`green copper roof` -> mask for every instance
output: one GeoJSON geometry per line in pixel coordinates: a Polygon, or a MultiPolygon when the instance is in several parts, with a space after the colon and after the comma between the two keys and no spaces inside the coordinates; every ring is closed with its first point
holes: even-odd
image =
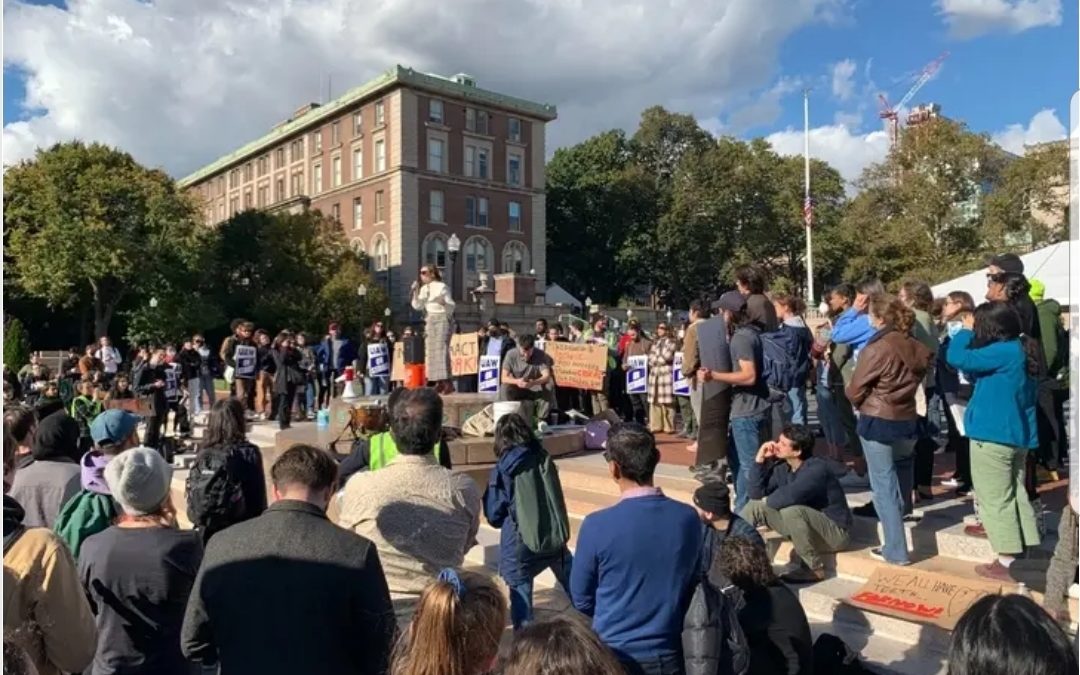
{"type": "Polygon", "coordinates": [[[513,111],[545,121],[551,121],[557,117],[556,107],[505,95],[463,84],[445,77],[420,72],[398,65],[369,81],[351,90],[332,102],[313,108],[302,115],[278,126],[263,136],[224,156],[178,181],[180,188],[187,187],[234,164],[268,150],[283,140],[338,114],[343,109],[377,92],[398,85],[404,85],[513,111]]]}

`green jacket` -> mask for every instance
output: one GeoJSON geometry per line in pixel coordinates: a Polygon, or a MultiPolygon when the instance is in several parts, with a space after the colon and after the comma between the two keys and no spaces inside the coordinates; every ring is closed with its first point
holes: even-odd
{"type": "MultiPolygon", "coordinates": [[[[607,330],[602,338],[608,349],[608,370],[613,370],[617,369],[618,337],[613,331],[607,330]]],[[[595,341],[594,336],[594,330],[590,328],[582,333],[582,340],[587,343],[591,343],[595,341]]]]}
{"type": "Polygon", "coordinates": [[[1042,346],[1045,356],[1049,375],[1052,379],[1062,368],[1067,366],[1067,345],[1059,344],[1059,337],[1061,333],[1061,306],[1056,300],[1048,299],[1036,304],[1037,318],[1040,329],[1042,346]]]}
{"type": "Polygon", "coordinates": [[[112,496],[83,489],[69,500],[62,508],[53,529],[67,544],[73,555],[77,560],[82,543],[91,536],[107,529],[119,514],[112,496]]]}
{"type": "MultiPolygon", "coordinates": [[[[375,471],[384,467],[397,457],[399,453],[394,440],[389,432],[382,432],[371,437],[369,441],[369,450],[370,454],[368,467],[370,471],[375,471]]],[[[434,453],[436,460],[440,460],[440,443],[436,443],[434,449],[434,453]]]]}

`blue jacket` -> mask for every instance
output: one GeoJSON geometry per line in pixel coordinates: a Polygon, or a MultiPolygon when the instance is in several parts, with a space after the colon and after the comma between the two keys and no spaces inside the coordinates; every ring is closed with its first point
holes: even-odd
{"type": "Polygon", "coordinates": [[[1039,444],[1036,417],[1037,381],[1027,373],[1027,357],[1019,339],[993,343],[980,348],[968,348],[975,334],[969,330],[962,330],[950,340],[946,355],[948,364],[964,373],[974,384],[974,392],[965,412],[964,421],[966,435],[973,440],[996,443],[1016,448],[1037,448],[1039,444]]]}
{"type": "Polygon", "coordinates": [[[516,446],[507,450],[500,456],[496,465],[491,471],[484,495],[484,514],[490,525],[501,530],[500,543],[499,574],[510,586],[515,585],[532,579],[555,561],[567,553],[566,549],[554,553],[538,554],[524,546],[519,531],[514,499],[514,477],[529,458],[530,453],[540,451],[536,444],[516,446]]]}
{"type": "Polygon", "coordinates": [[[353,342],[347,338],[342,338],[342,343],[338,351],[336,363],[330,364],[332,348],[330,341],[325,338],[315,349],[316,363],[320,372],[324,372],[329,369],[338,372],[344,371],[346,367],[353,364],[357,357],[357,351],[353,342]]]}
{"type": "Polygon", "coordinates": [[[855,308],[848,308],[835,321],[831,334],[831,340],[836,343],[850,345],[855,352],[861,350],[865,345],[878,331],[870,325],[868,313],[859,313],[855,308]]]}
{"type": "Polygon", "coordinates": [[[571,595],[574,607],[591,618],[593,627],[600,639],[620,656],[640,661],[664,656],[671,657],[680,653],[684,617],[697,584],[704,525],[693,508],[662,495],[657,494],[622,499],[612,506],[586,516],[580,530],[571,573],[571,595]]]}

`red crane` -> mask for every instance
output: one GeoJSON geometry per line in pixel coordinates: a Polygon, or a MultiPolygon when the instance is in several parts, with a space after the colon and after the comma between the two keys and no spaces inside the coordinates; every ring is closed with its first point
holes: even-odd
{"type": "Polygon", "coordinates": [[[924,67],[911,87],[895,106],[891,105],[884,93],[879,93],[878,97],[881,104],[880,118],[887,121],[889,127],[890,143],[895,146],[899,139],[899,110],[909,103],[915,95],[935,74],[949,55],[947,50],[924,67]]]}

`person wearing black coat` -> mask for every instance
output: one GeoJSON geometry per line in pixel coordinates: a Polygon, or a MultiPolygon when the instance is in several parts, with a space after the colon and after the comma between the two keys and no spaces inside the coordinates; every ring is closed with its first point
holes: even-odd
{"type": "Polygon", "coordinates": [[[280,429],[288,429],[291,425],[291,412],[296,396],[297,389],[305,383],[305,372],[300,368],[301,354],[295,346],[293,335],[287,332],[282,332],[275,340],[273,348],[268,352],[273,364],[273,389],[277,405],[277,417],[280,429]]]}
{"type": "Polygon", "coordinates": [[[157,349],[151,354],[149,361],[136,370],[134,390],[146,403],[147,415],[145,421],[146,426],[142,444],[159,450],[163,426],[167,420],[169,409],[166,393],[166,369],[170,367],[165,362],[165,350],[157,349]]]}
{"type": "Polygon", "coordinates": [[[337,465],[327,452],[311,446],[294,445],[280,456],[271,470],[275,502],[260,516],[222,530],[209,541],[189,598],[181,635],[181,650],[188,659],[210,665],[220,663],[221,673],[271,675],[310,673],[377,675],[386,672],[397,626],[386,580],[376,547],[367,539],[331,522],[325,513],[337,476],[337,465]]]}

